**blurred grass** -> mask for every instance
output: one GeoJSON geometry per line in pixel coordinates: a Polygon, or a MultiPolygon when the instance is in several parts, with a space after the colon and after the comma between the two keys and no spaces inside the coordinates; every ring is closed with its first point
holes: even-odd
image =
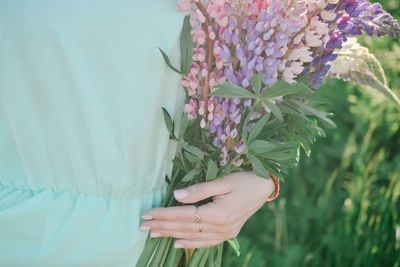
{"type": "MultiPolygon", "coordinates": [[[[240,242],[242,255],[237,258],[231,249],[226,247],[223,267],[258,267],[337,266],[400,267],[400,111],[378,93],[335,80],[330,80],[318,93],[329,100],[331,104],[327,106],[326,110],[335,114],[334,119],[338,126],[337,130],[327,130],[327,137],[319,139],[313,147],[312,155],[309,159],[303,154],[299,167],[290,174],[282,185],[281,196],[274,202],[265,204],[245,225],[238,238],[240,242]]],[[[370,38],[363,38],[359,40],[374,53],[383,65],[391,87],[400,96],[400,45],[398,40],[370,38]]],[[[400,0],[381,0],[382,5],[399,20],[400,17],[400,0]]]]}

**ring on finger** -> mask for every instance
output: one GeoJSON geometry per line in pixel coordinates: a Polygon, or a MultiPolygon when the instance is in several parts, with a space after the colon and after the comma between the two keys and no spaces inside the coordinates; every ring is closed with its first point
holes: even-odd
{"type": "Polygon", "coordinates": [[[198,213],[198,206],[196,206],[195,215],[194,214],[195,220],[196,223],[200,223],[201,222],[201,218],[199,214],[198,213]]]}

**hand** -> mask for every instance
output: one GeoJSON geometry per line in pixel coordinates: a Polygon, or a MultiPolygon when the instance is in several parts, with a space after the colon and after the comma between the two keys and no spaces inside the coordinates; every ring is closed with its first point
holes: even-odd
{"type": "Polygon", "coordinates": [[[226,176],[210,181],[193,185],[183,189],[174,191],[174,196],[176,200],[182,203],[194,203],[207,198],[212,197],[212,201],[198,207],[197,213],[201,218],[203,232],[199,232],[199,224],[195,220],[196,205],[190,205],[160,208],[154,208],[146,211],[143,217],[146,221],[141,224],[141,231],[151,230],[151,237],[172,237],[176,238],[175,247],[191,248],[212,247],[237,236],[245,223],[256,211],[262,207],[265,202],[266,198],[274,192],[275,186],[272,179],[268,179],[257,176],[250,172],[236,172],[226,176]]]}

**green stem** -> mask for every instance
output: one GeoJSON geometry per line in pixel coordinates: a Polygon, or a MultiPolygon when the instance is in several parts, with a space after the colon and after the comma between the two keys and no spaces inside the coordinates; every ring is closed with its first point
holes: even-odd
{"type": "Polygon", "coordinates": [[[211,253],[213,249],[214,248],[207,248],[204,253],[199,263],[198,267],[208,267],[210,266],[206,266],[208,258],[210,257],[208,256],[212,254],[211,253]]]}
{"type": "Polygon", "coordinates": [[[199,267],[200,262],[206,251],[205,249],[201,248],[200,249],[196,249],[196,250],[192,258],[188,267],[199,267]]]}
{"type": "Polygon", "coordinates": [[[179,152],[181,161],[186,172],[188,172],[188,169],[185,163],[182,152],[179,152]]]}
{"type": "Polygon", "coordinates": [[[163,266],[162,261],[164,259],[164,255],[168,247],[169,238],[158,238],[161,239],[160,244],[155,252],[154,256],[149,266],[152,267],[156,267],[163,266]]]}
{"type": "Polygon", "coordinates": [[[212,250],[207,258],[207,266],[215,267],[215,258],[217,250],[217,248],[215,247],[213,247],[212,250]]]}
{"type": "Polygon", "coordinates": [[[177,249],[172,246],[171,245],[169,252],[168,251],[168,256],[165,262],[165,267],[175,267],[179,266],[179,264],[183,256],[183,250],[181,249],[177,249]]]}
{"type": "Polygon", "coordinates": [[[174,247],[172,246],[171,245],[173,240],[171,239],[173,238],[168,238],[166,247],[165,248],[163,252],[162,253],[163,255],[161,259],[161,263],[160,266],[166,266],[166,260],[168,256],[168,255],[170,252],[171,247],[174,247]]]}
{"type": "Polygon", "coordinates": [[[143,251],[141,257],[140,257],[136,266],[144,267],[147,266],[150,261],[153,254],[157,249],[158,246],[160,242],[160,240],[155,239],[148,237],[143,251]]]}
{"type": "Polygon", "coordinates": [[[218,245],[217,250],[217,254],[215,267],[221,267],[222,263],[222,258],[223,248],[223,244],[225,243],[222,243],[218,245]]]}
{"type": "Polygon", "coordinates": [[[195,249],[184,249],[185,253],[185,267],[191,266],[190,265],[190,264],[192,260],[192,258],[195,252],[195,249]]]}

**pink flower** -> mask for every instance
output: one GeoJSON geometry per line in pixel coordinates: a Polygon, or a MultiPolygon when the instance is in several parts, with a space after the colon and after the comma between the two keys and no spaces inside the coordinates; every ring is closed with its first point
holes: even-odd
{"type": "Polygon", "coordinates": [[[185,104],[184,107],[184,112],[186,112],[189,120],[193,120],[197,118],[197,113],[198,107],[196,102],[191,98],[189,102],[190,103],[185,104]]]}
{"type": "Polygon", "coordinates": [[[263,9],[267,8],[269,0],[254,0],[253,9],[254,7],[254,15],[258,15],[262,9],[263,9]]]}
{"type": "Polygon", "coordinates": [[[183,12],[189,11],[191,8],[191,0],[179,0],[178,5],[177,3],[177,7],[178,11],[183,12]]]}

